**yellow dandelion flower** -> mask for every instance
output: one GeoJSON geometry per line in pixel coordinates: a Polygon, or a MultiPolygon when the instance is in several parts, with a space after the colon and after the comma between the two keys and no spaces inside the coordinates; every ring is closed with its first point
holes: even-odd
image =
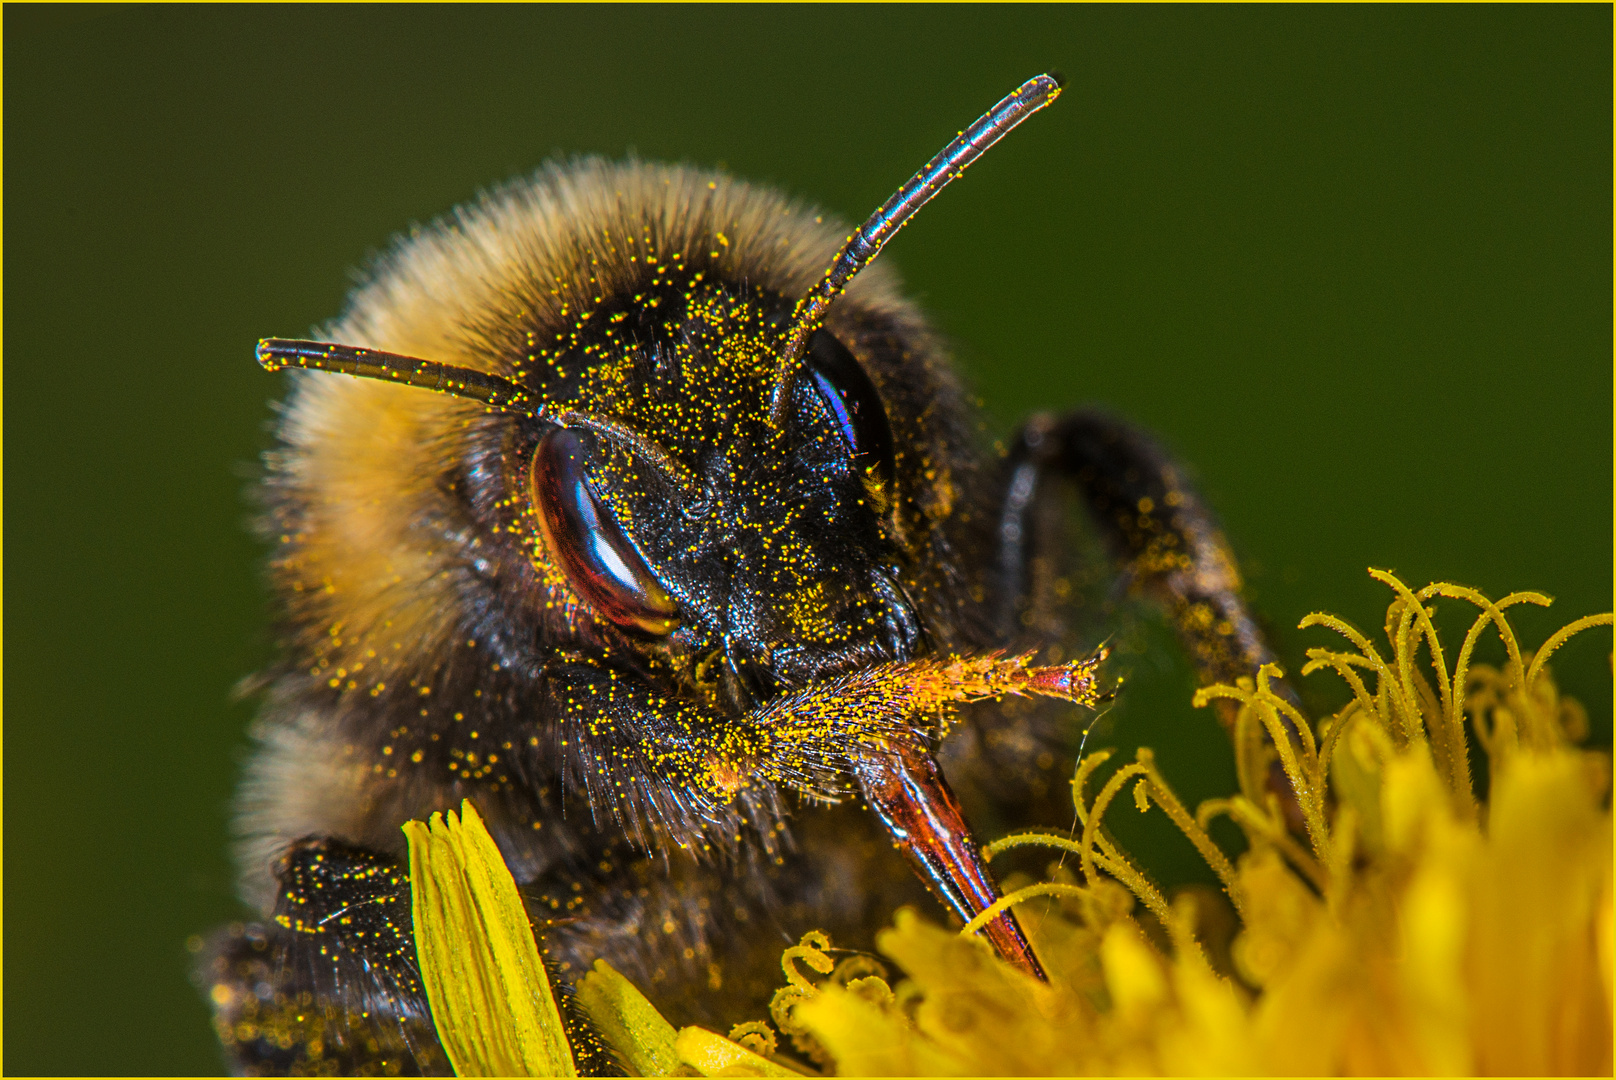
{"type": "MultiPolygon", "coordinates": [[[[825,1071],[846,1075],[1137,1074],[1610,1074],[1612,1067],[1612,831],[1609,759],[1577,748],[1587,717],[1558,691],[1544,661],[1575,631],[1612,622],[1610,614],[1576,620],[1531,654],[1522,650],[1505,612],[1517,603],[1547,604],[1542,595],[1520,592],[1493,602],[1475,591],[1441,583],[1413,592],[1389,573],[1373,573],[1395,592],[1386,621],[1387,652],[1338,618],[1315,614],[1302,623],[1340,632],[1350,649],[1313,648],[1303,672],[1335,671],[1353,695],[1341,711],[1315,725],[1271,688],[1278,669],[1197,694],[1197,704],[1232,699],[1240,791],[1188,811],[1159,774],[1147,749],[1088,792],[1106,751],[1086,756],[1073,779],[1078,835],[1016,834],[987,847],[987,855],[1034,843],[1061,849],[1077,866],[1008,894],[996,907],[1020,905],[1048,984],[1000,961],[976,935],[992,910],[955,933],[901,910],[876,944],[903,977],[894,985],[869,957],[833,965],[826,936],[812,932],[782,957],[786,981],[766,1022],[739,1023],[727,1038],[697,1027],[675,1031],[628,981],[602,963],[577,986],[577,998],[620,1059],[635,1075],[787,1075],[825,1071]],[[1115,800],[1130,792],[1137,809],[1165,811],[1213,867],[1228,901],[1189,890],[1170,900],[1102,825],[1115,800]],[[1431,616],[1438,597],[1473,603],[1481,612],[1450,663],[1431,616]],[[1276,756],[1291,782],[1302,824],[1300,839],[1262,781],[1276,756]],[[1248,851],[1231,861],[1206,832],[1215,816],[1229,816],[1247,835],[1248,851]],[[1483,804],[1473,791],[1466,725],[1488,760],[1490,794],[1483,804]],[[1499,669],[1471,662],[1478,642],[1490,631],[1502,640],[1508,659],[1499,669]],[[1239,921],[1232,940],[1215,932],[1219,918],[1239,921]]],[[[561,1031],[553,1011],[443,1005],[433,996],[434,1017],[447,1046],[460,1025],[531,1023],[561,1031]]],[[[414,825],[411,874],[446,875],[451,888],[491,888],[497,853],[486,874],[414,856],[418,838],[436,834],[414,825]]],[[[516,944],[488,948],[518,984],[535,977],[516,944]]],[[[460,1034],[480,1046],[553,1045],[541,1035],[460,1034]]],[[[417,899],[417,941],[440,940],[439,913],[417,899]]],[[[421,945],[423,971],[440,963],[421,945]]],[[[460,829],[481,828],[469,808],[460,829]]],[[[459,910],[493,910],[481,899],[459,910]]]]}

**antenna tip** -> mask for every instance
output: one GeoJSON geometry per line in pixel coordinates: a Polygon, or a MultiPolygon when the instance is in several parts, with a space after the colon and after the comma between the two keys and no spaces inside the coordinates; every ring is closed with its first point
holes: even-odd
{"type": "Polygon", "coordinates": [[[1059,97],[1065,85],[1065,78],[1058,73],[1051,72],[1033,76],[1022,84],[1012,96],[1027,113],[1036,112],[1051,103],[1059,97]]]}
{"type": "Polygon", "coordinates": [[[275,349],[277,339],[265,338],[259,340],[255,350],[255,357],[258,363],[267,371],[272,372],[280,370],[286,366],[284,360],[278,356],[275,349]]]}

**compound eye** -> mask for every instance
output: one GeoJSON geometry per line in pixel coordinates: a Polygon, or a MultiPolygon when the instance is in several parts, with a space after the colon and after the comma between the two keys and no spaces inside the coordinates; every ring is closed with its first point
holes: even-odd
{"type": "Polygon", "coordinates": [[[598,613],[622,628],[654,636],[665,636],[677,626],[678,607],[595,492],[584,471],[590,449],[576,432],[563,428],[550,431],[540,441],[534,453],[530,473],[531,492],[547,547],[580,597],[598,613]]]}
{"type": "Polygon", "coordinates": [[[811,336],[805,366],[813,386],[828,408],[856,464],[868,471],[873,470],[883,487],[890,489],[894,473],[893,439],[887,416],[876,388],[848,349],[825,329],[819,329],[811,336]]]}

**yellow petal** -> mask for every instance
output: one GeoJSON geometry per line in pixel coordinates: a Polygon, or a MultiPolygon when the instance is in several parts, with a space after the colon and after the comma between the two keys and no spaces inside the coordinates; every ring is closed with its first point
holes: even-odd
{"type": "Polygon", "coordinates": [[[648,1077],[673,1075],[681,1062],[675,1048],[676,1031],[634,985],[603,960],[596,960],[594,967],[576,986],[576,998],[606,1040],[622,1057],[632,1075],[648,1077]]]}
{"type": "Polygon", "coordinates": [[[472,805],[466,800],[459,819],[453,814],[433,815],[429,825],[411,821],[403,827],[409,843],[415,940],[424,984],[439,1037],[459,1076],[577,1076],[576,1068],[557,1006],[512,876],[472,805]]]}
{"type": "Polygon", "coordinates": [[[1611,872],[1611,820],[1580,756],[1564,751],[1549,754],[1517,753],[1495,779],[1488,814],[1488,853],[1473,885],[1475,924],[1470,982],[1475,996],[1474,1031],[1479,1071],[1535,1076],[1554,1073],[1609,1074],[1611,1066],[1611,1016],[1601,982],[1597,921],[1601,916],[1601,897],[1611,872]]]}
{"type": "Polygon", "coordinates": [[[1131,926],[1118,922],[1109,927],[1101,943],[1101,957],[1104,968],[1106,984],[1115,1008],[1125,1016],[1148,1011],[1163,1001],[1167,995],[1167,981],[1157,957],[1131,926]]]}
{"type": "Polygon", "coordinates": [[[1479,838],[1473,828],[1443,829],[1441,840],[1433,843],[1404,896],[1402,910],[1402,1009],[1422,1058],[1422,1071],[1439,1075],[1470,1075],[1474,1070],[1469,1031],[1468,1000],[1464,964],[1470,917],[1469,880],[1479,838]]]}
{"type": "Polygon", "coordinates": [[[839,1074],[859,1076],[972,1075],[981,1071],[956,1058],[918,1032],[896,1012],[884,1010],[860,996],[833,985],[825,985],[814,996],[796,1005],[793,1015],[835,1059],[839,1074]]]}
{"type": "Polygon", "coordinates": [[[692,1067],[704,1076],[792,1077],[802,1074],[773,1062],[709,1030],[696,1026],[680,1029],[673,1045],[680,1061],[692,1067]]]}

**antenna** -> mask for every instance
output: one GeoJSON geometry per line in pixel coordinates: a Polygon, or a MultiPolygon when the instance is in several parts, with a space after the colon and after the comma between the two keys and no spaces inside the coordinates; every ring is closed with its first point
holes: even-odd
{"type": "Polygon", "coordinates": [[[847,241],[821,282],[797,303],[780,352],[769,418],[776,427],[783,425],[790,397],[791,377],[805,352],[809,337],[818,329],[831,302],[842,292],[850,280],[877,256],[884,245],[918,210],[1008,132],[1059,96],[1063,83],[1057,75],[1043,74],[1028,80],[962,132],[873,213],[847,241]]]}
{"type": "Polygon", "coordinates": [[[482,402],[490,408],[527,415],[537,415],[543,410],[524,389],[502,377],[466,368],[380,351],[319,341],[267,338],[259,341],[256,351],[256,359],[266,371],[275,372],[291,367],[334,372],[386,381],[393,381],[482,402]]]}
{"type": "Polygon", "coordinates": [[[551,410],[520,386],[500,376],[469,368],[359,347],[309,340],[266,338],[259,341],[255,356],[265,371],[274,372],[290,367],[339,373],[419,387],[482,403],[489,408],[548,421],[563,427],[583,428],[620,443],[665,474],[676,487],[682,488],[699,504],[705,492],[695,477],[660,446],[619,421],[566,410],[551,410]]]}

